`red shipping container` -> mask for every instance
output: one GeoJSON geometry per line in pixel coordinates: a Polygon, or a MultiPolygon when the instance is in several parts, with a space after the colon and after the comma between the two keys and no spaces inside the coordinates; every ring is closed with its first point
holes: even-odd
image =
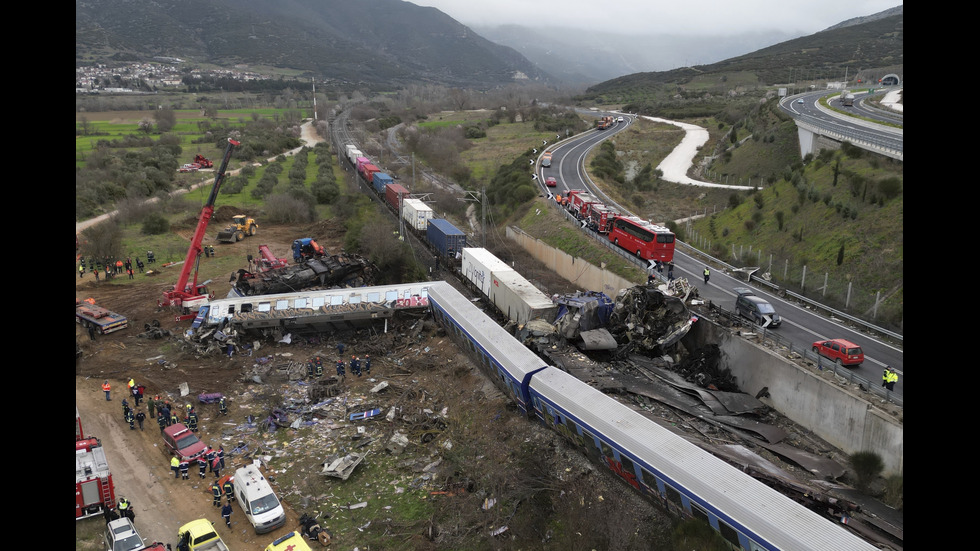
{"type": "Polygon", "coordinates": [[[400,202],[399,198],[403,199],[409,197],[410,195],[407,189],[400,184],[393,183],[387,185],[385,189],[385,196],[387,201],[397,213],[399,212],[400,202]]]}

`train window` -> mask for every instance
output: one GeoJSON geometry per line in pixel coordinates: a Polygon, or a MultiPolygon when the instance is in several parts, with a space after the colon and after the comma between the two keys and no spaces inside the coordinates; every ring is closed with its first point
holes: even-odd
{"type": "Polygon", "coordinates": [[[305,298],[297,298],[294,302],[294,308],[306,308],[307,303],[307,299],[305,298]]]}
{"type": "Polygon", "coordinates": [[[344,304],[343,303],[343,297],[334,295],[336,296],[330,296],[330,303],[332,306],[336,306],[344,304]]]}
{"type": "Polygon", "coordinates": [[[284,310],[289,309],[289,300],[287,299],[283,299],[281,300],[277,300],[275,305],[275,309],[278,310],[284,310]]]}
{"type": "Polygon", "coordinates": [[[349,305],[350,304],[358,304],[362,302],[362,297],[359,295],[351,295],[348,300],[349,305]]]}
{"type": "Polygon", "coordinates": [[[677,490],[673,488],[669,485],[665,484],[666,492],[667,497],[668,501],[678,506],[678,507],[682,507],[681,494],[677,490]]]}
{"type": "Polygon", "coordinates": [[[375,303],[380,302],[380,292],[369,292],[367,296],[367,301],[375,303]]]}
{"type": "Polygon", "coordinates": [[[311,307],[314,308],[320,308],[325,305],[326,302],[324,297],[313,297],[311,307]]]}
{"type": "Polygon", "coordinates": [[[691,510],[694,518],[701,520],[706,523],[710,525],[710,520],[707,512],[702,508],[696,504],[692,502],[691,505],[691,510]]]}
{"type": "Polygon", "coordinates": [[[583,448],[585,453],[590,460],[597,462],[598,460],[598,451],[594,437],[588,430],[582,429],[583,441],[583,448]]]}
{"type": "Polygon", "coordinates": [[[655,476],[644,467],[641,464],[640,471],[641,471],[642,485],[644,485],[650,494],[658,494],[657,485],[657,480],[655,476]]]}
{"type": "MultiPolygon", "coordinates": [[[[250,303],[245,303],[240,306],[240,311],[244,313],[247,312],[252,312],[254,306],[250,303]]],[[[233,313],[233,311],[232,311],[228,313],[233,313]]]]}
{"type": "Polygon", "coordinates": [[[738,532],[733,528],[723,521],[719,519],[718,523],[719,525],[719,530],[724,539],[734,546],[736,548],[741,548],[739,541],[738,532]]]}
{"type": "Polygon", "coordinates": [[[624,472],[631,473],[635,475],[635,468],[632,460],[625,455],[621,453],[620,456],[620,462],[622,465],[624,472]]]}
{"type": "Polygon", "coordinates": [[[612,448],[604,441],[600,439],[600,449],[604,457],[612,458],[614,454],[612,448]]]}
{"type": "Polygon", "coordinates": [[[387,302],[393,302],[398,299],[398,295],[397,291],[387,291],[385,295],[385,298],[387,302]]]}
{"type": "Polygon", "coordinates": [[[235,309],[234,305],[230,305],[228,308],[227,313],[228,314],[232,315],[235,313],[235,309]]]}
{"type": "Polygon", "coordinates": [[[258,304],[257,312],[269,312],[271,309],[271,303],[267,302],[262,302],[258,304]]]}

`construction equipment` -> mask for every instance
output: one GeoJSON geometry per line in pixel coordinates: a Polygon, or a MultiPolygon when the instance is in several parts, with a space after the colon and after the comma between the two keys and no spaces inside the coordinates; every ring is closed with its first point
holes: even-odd
{"type": "Polygon", "coordinates": [[[199,221],[187,252],[180,275],[175,285],[169,289],[164,291],[162,299],[157,304],[161,307],[168,306],[179,307],[183,311],[177,316],[176,321],[192,319],[198,308],[210,298],[207,287],[207,282],[197,283],[199,262],[202,251],[202,243],[208,223],[213,215],[217,195],[224,180],[226,169],[232,153],[233,147],[240,145],[238,141],[228,138],[228,144],[221,164],[216,174],[210,195],[200,214],[199,221]],[[192,266],[194,271],[193,281],[189,283],[190,273],[192,266]]]}
{"type": "Polygon", "coordinates": [[[242,214],[234,216],[230,225],[218,233],[217,240],[223,243],[231,243],[240,241],[246,237],[255,235],[258,226],[254,219],[242,214]]]}
{"type": "Polygon", "coordinates": [[[271,251],[267,245],[261,245],[259,248],[261,258],[259,262],[257,271],[262,272],[276,269],[286,267],[288,263],[287,259],[282,259],[275,256],[271,251]]]}
{"type": "Polygon", "coordinates": [[[201,168],[213,168],[213,162],[207,158],[202,155],[197,154],[194,159],[193,163],[198,165],[200,169],[201,168]]]}
{"type": "Polygon", "coordinates": [[[322,257],[327,255],[326,250],[312,238],[305,238],[294,240],[292,248],[295,262],[299,262],[304,259],[322,257]]]}

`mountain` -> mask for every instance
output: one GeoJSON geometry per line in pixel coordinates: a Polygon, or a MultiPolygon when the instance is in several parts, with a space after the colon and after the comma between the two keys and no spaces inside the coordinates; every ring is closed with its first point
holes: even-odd
{"type": "Polygon", "coordinates": [[[473,26],[473,30],[492,41],[512,48],[563,83],[571,85],[591,84],[638,72],[667,70],[679,67],[711,63],[760,49],[793,37],[787,34],[771,33],[747,33],[711,38],[675,35],[631,35],[612,32],[608,29],[588,30],[545,27],[527,27],[515,25],[489,27],[473,26]]]}
{"type": "Polygon", "coordinates": [[[429,82],[454,86],[491,87],[514,81],[547,81],[550,77],[516,51],[487,40],[439,10],[397,0],[157,0],[150,2],[126,0],[76,0],[76,62],[147,59],[158,55],[223,66],[245,64],[293,70],[326,79],[391,86],[407,83],[429,82]]]}
{"type": "Polygon", "coordinates": [[[603,96],[604,101],[615,102],[631,101],[641,91],[669,85],[679,86],[696,81],[712,81],[723,88],[734,89],[737,75],[739,86],[769,86],[797,81],[841,81],[845,75],[872,74],[883,69],[900,72],[904,62],[903,32],[904,20],[901,6],[857,21],[852,20],[813,34],[786,41],[743,55],[710,64],[679,68],[668,71],[636,73],[609,80],[588,88],[584,96],[591,97],[603,96]]]}

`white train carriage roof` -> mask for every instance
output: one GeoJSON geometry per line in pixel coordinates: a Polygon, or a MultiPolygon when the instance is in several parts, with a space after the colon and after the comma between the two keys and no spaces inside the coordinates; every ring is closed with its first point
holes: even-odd
{"type": "Polygon", "coordinates": [[[326,316],[337,310],[342,311],[351,305],[388,307],[396,309],[427,308],[428,304],[426,299],[429,282],[322,290],[305,290],[289,293],[245,296],[241,297],[234,296],[209,301],[205,325],[215,325],[244,311],[267,313],[271,316],[296,316],[296,310],[309,310],[315,314],[326,316]]]}
{"type": "Polygon", "coordinates": [[[780,549],[811,549],[823,551],[875,549],[871,545],[839,526],[740,471],[612,398],[607,396],[569,374],[555,368],[535,373],[531,382],[531,391],[566,412],[577,424],[630,456],[677,489],[694,496],[699,505],[732,524],[745,526],[751,539],[767,541],[780,549]]]}
{"type": "Polygon", "coordinates": [[[548,365],[484,313],[462,294],[446,282],[440,281],[431,283],[428,289],[429,302],[434,307],[442,310],[456,321],[469,339],[478,341],[481,347],[493,358],[518,382],[522,382],[525,376],[548,365]]]}

